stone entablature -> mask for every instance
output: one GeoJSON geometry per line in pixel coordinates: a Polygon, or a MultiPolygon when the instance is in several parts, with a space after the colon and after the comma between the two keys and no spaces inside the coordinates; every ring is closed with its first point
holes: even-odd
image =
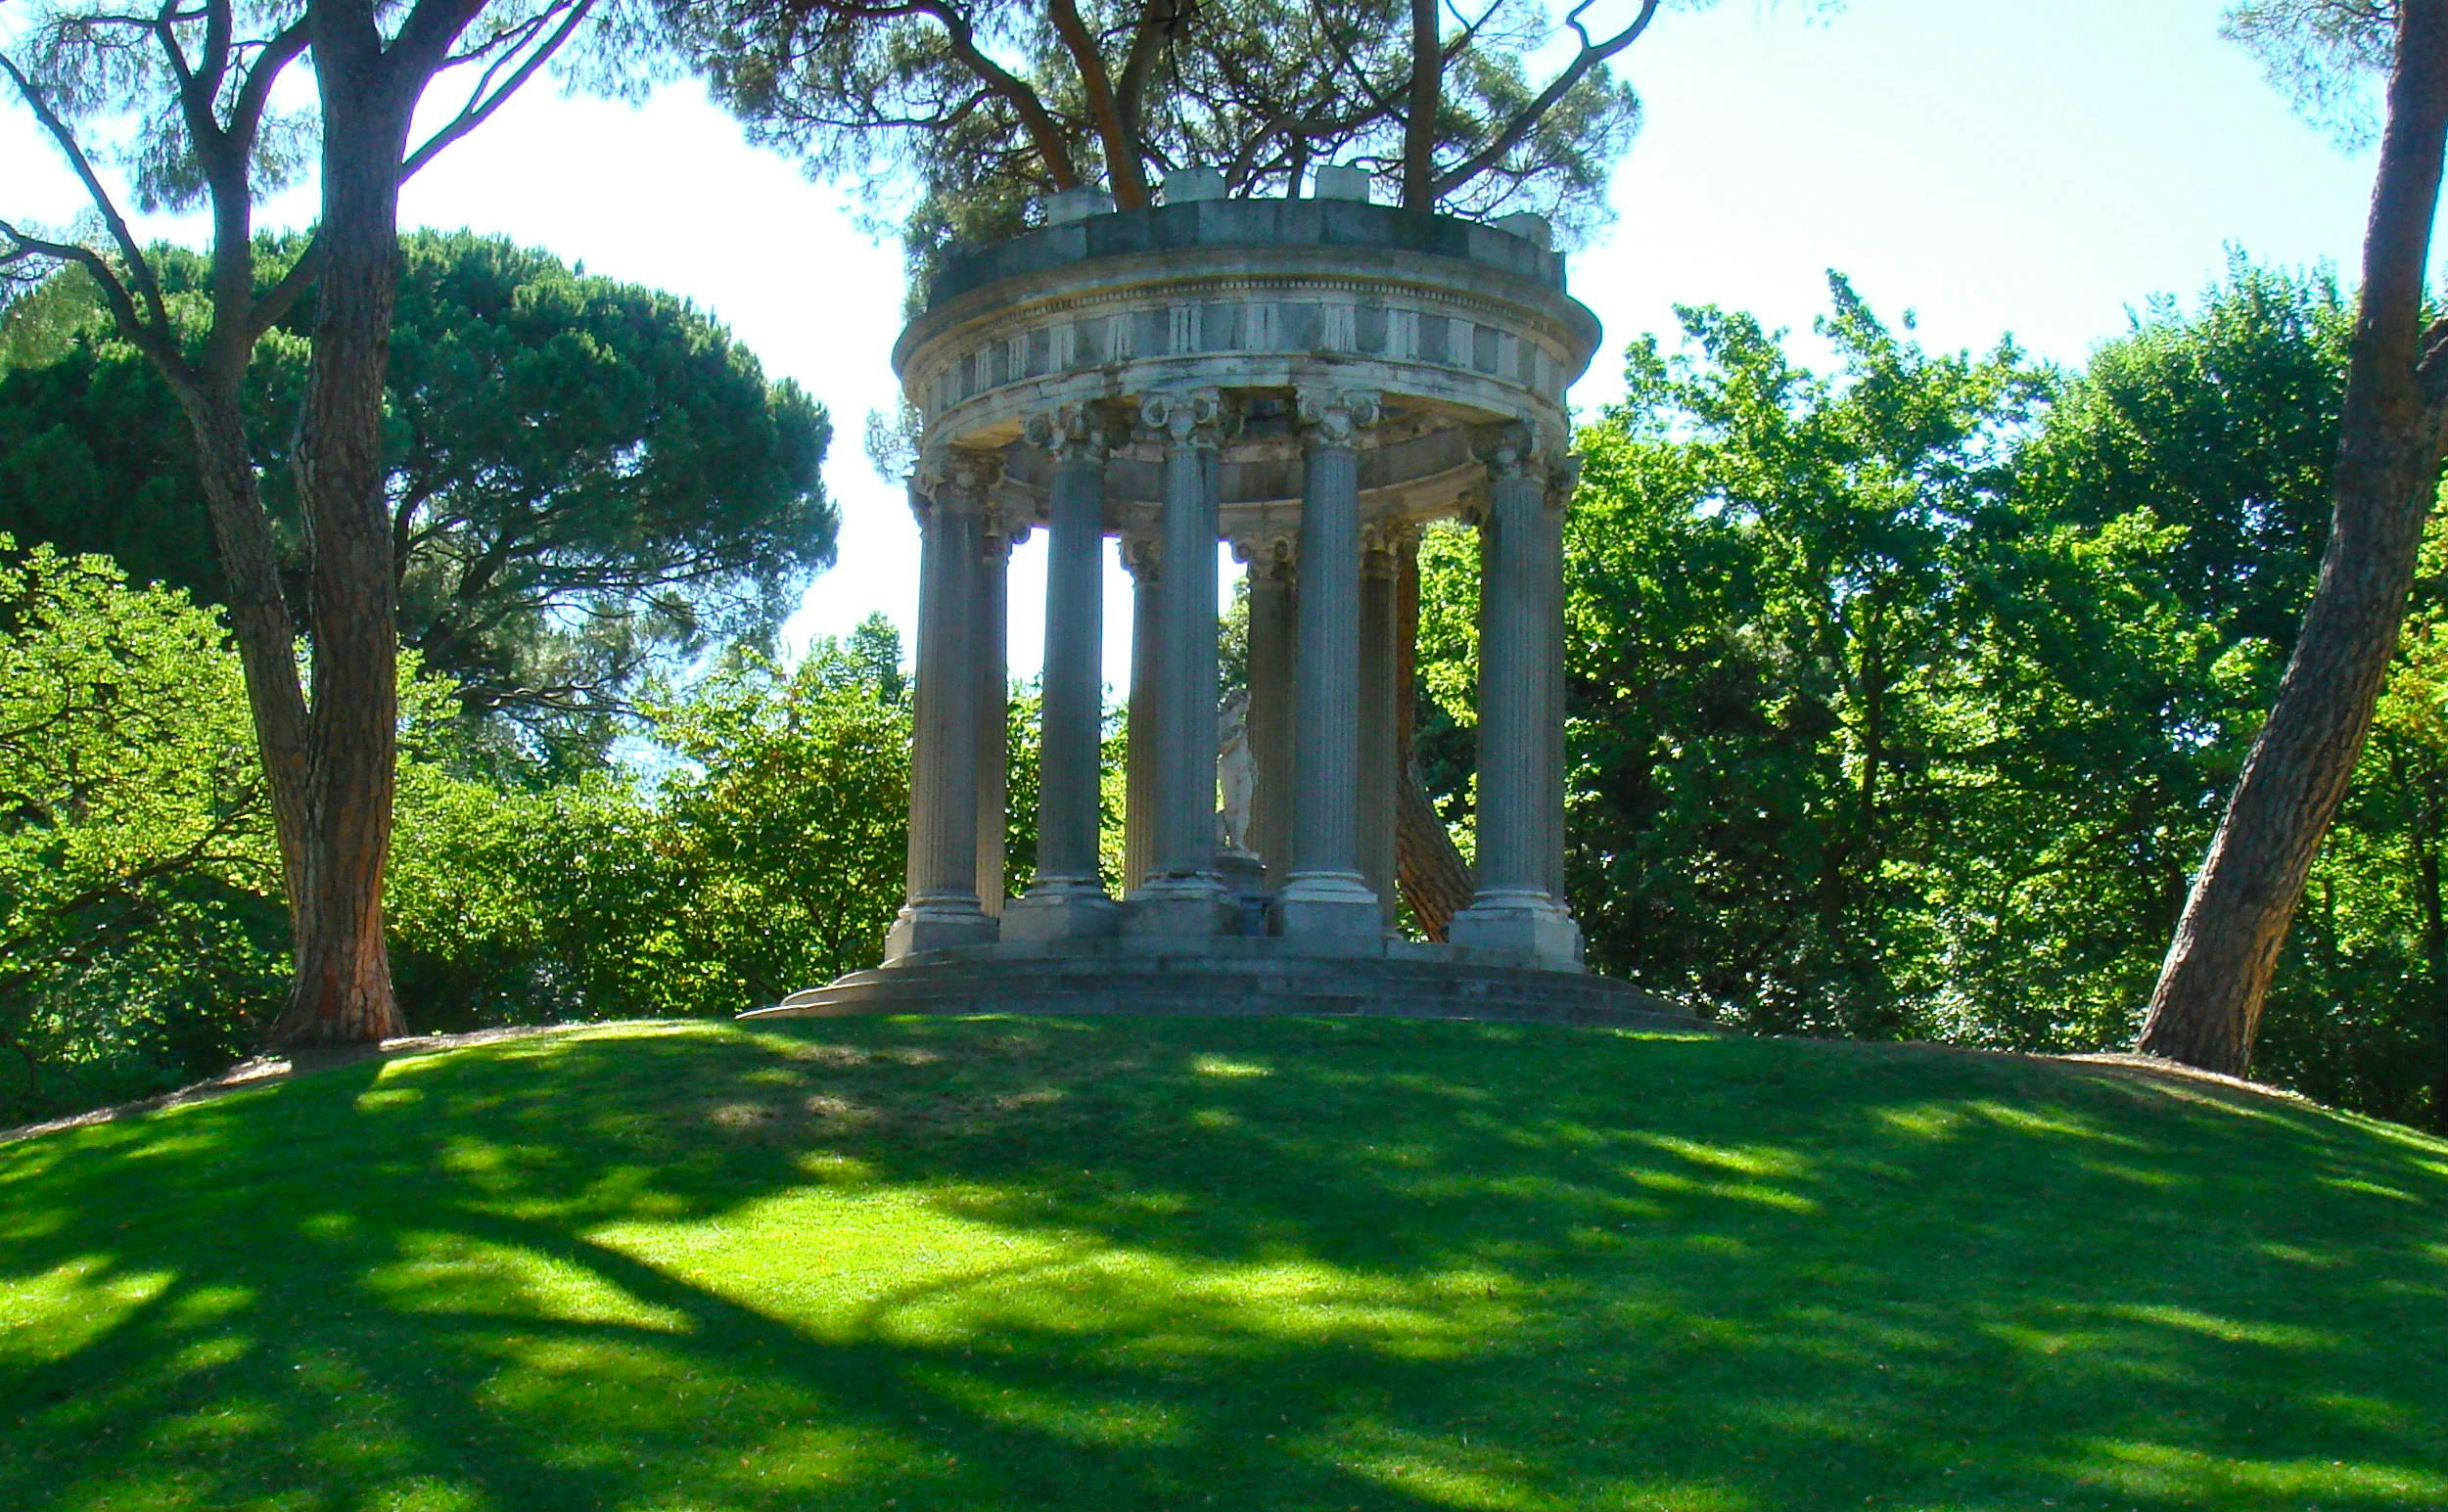
{"type": "MultiPolygon", "coordinates": [[[[1220,466],[1219,502],[1227,533],[1255,533],[1297,515],[1301,469],[1293,390],[1309,386],[1379,392],[1388,410],[1359,458],[1363,517],[1437,518],[1456,513],[1478,481],[1466,430],[1485,422],[1528,423],[1563,439],[1565,389],[1584,372],[1598,338],[1594,317],[1562,291],[1558,259],[1527,235],[1368,205],[1308,201],[1202,202],[1096,217],[1050,228],[949,265],[936,296],[897,344],[895,362],[928,437],[1006,453],[1006,487],[1016,506],[1042,520],[1047,460],[1022,441],[1030,417],[1064,405],[1136,404],[1144,394],[1221,387],[1237,395],[1239,428],[1220,466]]],[[[1114,454],[1105,485],[1108,529],[1127,531],[1152,516],[1162,496],[1160,448],[1142,441],[1114,454]]]]}

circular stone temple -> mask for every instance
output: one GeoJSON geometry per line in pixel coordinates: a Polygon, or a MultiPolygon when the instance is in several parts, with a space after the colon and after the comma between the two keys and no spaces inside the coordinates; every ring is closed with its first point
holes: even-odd
{"type": "Polygon", "coordinates": [[[1536,216],[1483,224],[1340,199],[1224,200],[1214,173],[1173,177],[1164,206],[1118,213],[1090,191],[1056,197],[1044,229],[947,260],[895,349],[896,368],[924,427],[909,498],[923,536],[906,903],[890,931],[884,966],[795,996],[772,1013],[1013,1006],[1285,1008],[1618,1017],[1655,1003],[1581,970],[1581,935],[1563,900],[1561,522],[1575,479],[1562,397],[1600,341],[1536,216]],[[1483,532],[1475,893],[1438,943],[1395,933],[1396,572],[1425,523],[1458,517],[1483,532]],[[1037,857],[1026,893],[1004,897],[1005,568],[1012,544],[1040,527],[1049,537],[1037,857]],[[1113,897],[1099,879],[1103,540],[1115,535],[1134,584],[1124,893],[1113,897]],[[1249,566],[1248,818],[1228,840],[1219,825],[1219,542],[1249,566]]]}

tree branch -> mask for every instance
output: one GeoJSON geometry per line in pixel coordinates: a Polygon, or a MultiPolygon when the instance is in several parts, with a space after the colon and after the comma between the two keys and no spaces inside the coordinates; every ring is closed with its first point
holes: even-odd
{"type": "Polygon", "coordinates": [[[80,267],[97,283],[120,335],[162,366],[174,388],[193,390],[193,374],[165,328],[146,326],[125,284],[98,252],[78,244],[56,242],[30,236],[13,223],[0,219],[0,233],[14,245],[0,252],[0,269],[12,266],[35,256],[80,267]]]}
{"type": "MultiPolygon", "coordinates": [[[[99,178],[70,128],[48,104],[30,80],[5,53],[0,53],[0,72],[6,72],[21,98],[67,159],[111,233],[144,296],[147,307],[165,341],[171,326],[156,277],[118,207],[99,178]]],[[[17,238],[23,245],[28,239],[17,238]]]]}
{"type": "Polygon", "coordinates": [[[1402,205],[1408,209],[1432,210],[1443,190],[1436,178],[1434,156],[1437,137],[1437,117],[1441,106],[1445,59],[1438,45],[1439,0],[1409,0],[1412,68],[1407,89],[1403,157],[1402,205]]]}
{"type": "Polygon", "coordinates": [[[247,323],[247,344],[250,347],[282,320],[319,274],[320,237],[309,243],[277,282],[257,299],[247,323]]]}
{"type": "Polygon", "coordinates": [[[1081,176],[1058,125],[1035,89],[997,64],[978,47],[972,24],[945,0],[922,0],[913,8],[934,18],[944,27],[953,54],[985,83],[1013,106],[1058,191],[1080,187],[1081,176]]]}
{"type": "Polygon", "coordinates": [[[1109,180],[1117,207],[1127,209],[1145,206],[1151,199],[1143,162],[1143,150],[1135,131],[1122,114],[1097,42],[1082,20],[1074,0],[1048,0],[1048,13],[1055,31],[1077,67],[1081,85],[1103,149],[1109,180]]]}
{"type": "Polygon", "coordinates": [[[1579,18],[1596,0],[1581,0],[1567,15],[1565,23],[1583,42],[1575,58],[1480,151],[1435,183],[1433,200],[1441,201],[1501,161],[1532,131],[1560,99],[1600,64],[1624,50],[1643,33],[1659,9],[1659,0],[1642,0],[1638,14],[1625,28],[1601,42],[1593,42],[1579,18]]]}
{"type": "Polygon", "coordinates": [[[1179,0],[1143,0],[1143,7],[1133,32],[1117,90],[1117,106],[1129,125],[1133,141],[1143,138],[1144,105],[1147,86],[1166,41],[1179,21],[1179,0]]]}
{"type": "Polygon", "coordinates": [[[486,98],[485,90],[504,64],[516,55],[526,38],[511,43],[483,72],[459,114],[405,159],[400,173],[401,180],[411,177],[440,152],[473,130],[523,85],[552,57],[591,13],[596,0],[556,0],[556,6],[540,13],[523,28],[531,36],[561,4],[569,7],[559,26],[528,55],[506,80],[486,98]]]}
{"type": "Polygon", "coordinates": [[[252,141],[267,104],[269,94],[280,73],[305,50],[310,36],[302,18],[265,41],[259,54],[254,59],[232,104],[230,131],[252,141]]]}

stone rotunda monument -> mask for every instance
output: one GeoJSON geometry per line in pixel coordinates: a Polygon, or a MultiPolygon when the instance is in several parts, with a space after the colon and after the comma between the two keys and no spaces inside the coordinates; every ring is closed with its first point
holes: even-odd
{"type": "Polygon", "coordinates": [[[1361,170],[1324,169],[1314,200],[1225,200],[1212,170],[1175,174],[1160,207],[1117,213],[1090,190],[1056,197],[1043,229],[947,260],[895,349],[896,369],[924,425],[910,497],[923,536],[906,903],[889,933],[885,965],[793,996],[770,1014],[994,1010],[1330,1011],[1618,1019],[1664,1012],[1655,1000],[1582,971],[1580,932],[1563,899],[1561,523],[1574,483],[1562,397],[1598,346],[1597,321],[1569,296],[1544,222],[1530,215],[1485,224],[1369,205],[1361,170]],[[1475,895],[1438,943],[1394,933],[1397,664],[1394,565],[1425,523],[1457,518],[1477,525],[1483,543],[1475,895]],[[1037,528],[1049,542],[1037,857],[1026,893],[1005,898],[1006,565],[1012,545],[1037,528]],[[1133,590],[1125,889],[1114,897],[1099,877],[1103,541],[1117,536],[1133,590]],[[1245,834],[1223,841],[1218,811],[1219,562],[1223,542],[1249,568],[1248,739],[1255,778],[1245,834]]]}

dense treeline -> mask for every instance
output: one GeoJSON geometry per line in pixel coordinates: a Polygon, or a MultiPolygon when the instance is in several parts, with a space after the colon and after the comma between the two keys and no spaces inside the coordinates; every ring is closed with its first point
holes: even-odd
{"type": "MultiPolygon", "coordinates": [[[[2127,1047],[2222,801],[2271,697],[2310,589],[2325,528],[2351,308],[2331,282],[2238,264],[2191,314],[2156,302],[2079,375],[2050,373],[2007,345],[1980,357],[1928,354],[1835,280],[1832,312],[1817,324],[1829,371],[1814,371],[1748,315],[1689,308],[1679,350],[1640,342],[1629,355],[1628,396],[1581,434],[1585,470],[1568,534],[1572,886],[1595,964],[1763,1030],[1937,1038],[2046,1050],[2127,1047]]],[[[2448,985],[2439,873],[2448,746],[2437,591],[2448,556],[2436,542],[2355,795],[2323,855],[2272,998],[2257,1072],[2324,1098],[2399,1119],[2448,1123],[2448,985]]],[[[1454,740],[1466,737],[1475,559],[1469,535],[1451,531],[1428,548],[1426,678],[1454,740]]],[[[1447,761],[1449,812],[1465,798],[1447,761]]]]}
{"type": "MultiPolygon", "coordinates": [[[[2192,309],[2156,302],[2076,375],[2050,370],[2013,349],[1934,355],[1836,281],[1809,363],[1798,343],[1734,311],[1687,309],[1681,343],[1635,343],[1625,396],[1581,433],[1584,473],[1569,534],[1571,884],[1595,964],[1755,1028],[2077,1050],[2128,1044],[2191,875],[2271,693],[2310,587],[2324,530],[2350,309],[2331,281],[2238,264],[2192,309]]],[[[900,892],[910,704],[897,637],[879,621],[783,666],[744,646],[687,684],[642,695],[626,762],[506,761],[443,678],[412,679],[390,909],[398,983],[422,1029],[550,1018],[732,1012],[872,960],[900,892]]],[[[36,550],[0,554],[1,1120],[170,1085],[241,1053],[280,1000],[279,891],[234,658],[212,618],[170,589],[128,587],[107,563],[36,550]]],[[[2437,600],[2448,541],[2435,541],[2370,751],[2289,945],[2266,1024],[2259,1072],[2329,1100],[2418,1123],[2448,1121],[2448,953],[2440,867],[2448,791],[2448,644],[2437,600]]],[[[1441,807],[1468,843],[1475,562],[1468,532],[1433,531],[1423,553],[1420,752],[1441,807]]],[[[1030,848],[1033,704],[1013,701],[1012,885],[1024,885],[1030,848]]]]}
{"type": "MultiPolygon", "coordinates": [[[[397,848],[386,898],[400,990],[427,1031],[561,1019],[731,1013],[871,961],[898,899],[904,837],[910,706],[897,632],[879,619],[838,643],[821,640],[787,669],[744,652],[677,696],[645,703],[653,772],[614,765],[561,780],[506,780],[498,752],[472,738],[448,680],[419,674],[406,680],[397,848]]],[[[175,1086],[245,1055],[280,1009],[286,978],[279,872],[235,654],[217,620],[166,586],[131,587],[109,559],[20,549],[0,535],[0,1123],[175,1086]]]]}
{"type": "MultiPolygon", "coordinates": [[[[577,766],[598,759],[656,664],[772,632],[793,607],[808,575],[832,563],[838,520],[818,479],[830,419],[794,382],[768,382],[756,358],[712,318],[674,296],[598,276],[499,238],[420,230],[402,238],[398,305],[387,371],[383,463],[399,637],[496,741],[550,753],[577,766]]],[[[38,285],[0,323],[0,531],[116,558],[132,577],[186,587],[201,603],[225,604],[228,590],[196,491],[196,446],[163,379],[113,324],[98,286],[73,266],[38,285]]],[[[281,551],[281,576],[299,632],[306,630],[304,531],[295,485],[296,426],[314,301],[310,292],[252,353],[244,394],[254,461],[281,551]]],[[[162,246],[150,254],[173,318],[199,328],[212,266],[202,252],[162,246]]],[[[297,235],[256,239],[259,277],[279,278],[307,245],[297,235]]]]}

